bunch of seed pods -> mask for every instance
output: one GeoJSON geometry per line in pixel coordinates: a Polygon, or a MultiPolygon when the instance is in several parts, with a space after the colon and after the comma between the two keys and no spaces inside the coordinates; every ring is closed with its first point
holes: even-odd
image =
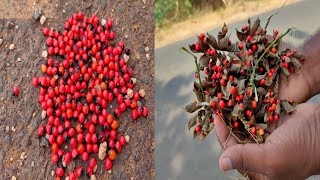
{"type": "Polygon", "coordinates": [[[44,28],[43,33],[46,38],[46,42],[48,55],[47,62],[41,66],[43,76],[33,78],[32,81],[34,87],[40,86],[39,102],[43,110],[41,115],[43,120],[38,129],[38,134],[42,142],[46,142],[51,148],[52,153],[51,158],[52,162],[57,165],[56,172],[57,180],[65,175],[70,180],[79,178],[85,173],[89,176],[95,173],[97,166],[97,161],[94,157],[94,153],[98,153],[99,160],[104,161],[105,169],[110,170],[117,155],[128,140],[117,132],[118,124],[122,113],[127,109],[131,109],[131,116],[134,121],[140,116],[148,116],[148,108],[144,106],[141,99],[145,94],[144,90],[136,91],[132,90],[137,80],[133,77],[133,69],[128,66],[127,63],[130,57],[130,50],[126,48],[124,42],[115,43],[115,39],[116,33],[111,30],[113,24],[112,19],[100,22],[97,16],[86,17],[81,11],[74,14],[65,21],[64,26],[65,30],[61,33],[55,30],[44,28]],[[86,168],[78,165],[73,171],[66,175],[65,169],[71,161],[76,159],[80,159],[88,163],[86,168]]]}
{"type": "Polygon", "coordinates": [[[304,56],[295,49],[282,49],[281,40],[291,29],[281,34],[275,29],[271,35],[267,35],[267,29],[270,19],[270,17],[264,27],[260,24],[260,20],[258,17],[252,25],[249,18],[248,24],[244,25],[240,31],[235,30],[239,41],[233,43],[228,34],[228,28],[225,24],[217,36],[217,40],[212,34],[199,34],[197,42],[189,46],[190,51],[184,47],[184,50],[193,55],[197,68],[193,90],[197,97],[197,101],[192,102],[185,107],[186,111],[190,113],[198,112],[188,121],[188,129],[194,128],[193,133],[195,137],[200,136],[200,140],[204,140],[214,127],[214,117],[217,115],[223,119],[230,130],[231,135],[235,137],[239,143],[245,143],[250,142],[263,143],[270,133],[267,128],[269,122],[278,121],[281,112],[290,113],[293,111],[296,104],[290,99],[279,99],[278,94],[280,80],[287,82],[287,77],[293,73],[298,73],[304,62],[304,56]],[[200,59],[192,53],[200,53],[200,59]],[[284,76],[280,79],[281,72],[284,76]]]}

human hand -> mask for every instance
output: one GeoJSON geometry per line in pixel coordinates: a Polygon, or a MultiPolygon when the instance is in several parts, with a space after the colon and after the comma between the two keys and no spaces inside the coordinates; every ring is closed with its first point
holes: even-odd
{"type": "Polygon", "coordinates": [[[219,164],[220,168],[224,171],[235,169],[239,170],[242,174],[246,173],[251,179],[270,179],[274,180],[279,179],[304,179],[314,174],[320,173],[320,106],[315,104],[302,104],[296,107],[296,111],[289,115],[281,116],[284,120],[282,125],[271,133],[264,144],[237,144],[236,139],[232,136],[229,137],[229,131],[224,122],[221,118],[215,118],[215,127],[218,139],[222,147],[227,148],[220,157],[219,164]]]}

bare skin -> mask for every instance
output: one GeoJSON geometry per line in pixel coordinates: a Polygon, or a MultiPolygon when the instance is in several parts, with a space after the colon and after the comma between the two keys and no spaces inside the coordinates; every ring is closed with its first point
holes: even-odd
{"type": "Polygon", "coordinates": [[[229,135],[230,133],[222,119],[216,117],[215,124],[217,137],[222,147],[225,147],[225,151],[220,155],[219,165],[222,171],[236,169],[243,174],[247,174],[252,179],[263,179],[267,180],[288,179],[304,179],[315,174],[320,174],[320,105],[308,103],[304,103],[308,99],[313,96],[320,93],[320,63],[318,59],[320,48],[320,32],[305,43],[301,51],[305,56],[306,61],[302,67],[300,75],[293,74],[289,77],[288,84],[281,83],[279,91],[279,99],[291,99],[299,103],[303,103],[297,107],[295,112],[290,115],[285,115],[281,116],[279,121],[271,124],[269,129],[272,133],[267,139],[264,144],[238,144],[235,138],[229,135]]]}

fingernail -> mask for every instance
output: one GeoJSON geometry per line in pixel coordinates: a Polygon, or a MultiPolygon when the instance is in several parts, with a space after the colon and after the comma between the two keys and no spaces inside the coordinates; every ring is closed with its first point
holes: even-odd
{"type": "Polygon", "coordinates": [[[227,171],[232,169],[232,167],[231,160],[228,158],[223,158],[221,162],[221,168],[223,171],[227,171]]]}

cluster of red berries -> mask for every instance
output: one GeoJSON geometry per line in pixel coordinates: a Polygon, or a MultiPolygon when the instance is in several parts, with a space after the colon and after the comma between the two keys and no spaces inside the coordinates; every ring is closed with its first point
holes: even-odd
{"type": "Polygon", "coordinates": [[[191,103],[185,108],[188,112],[192,113],[199,109],[198,114],[196,118],[191,118],[189,122],[189,128],[195,125],[194,135],[204,137],[212,130],[214,121],[213,114],[220,115],[225,119],[226,123],[230,128],[242,131],[250,137],[253,135],[261,137],[265,134],[265,126],[258,126],[264,124],[268,121],[278,121],[280,112],[285,111],[290,112],[292,108],[286,108],[293,105],[293,101],[289,100],[281,100],[277,99],[277,94],[280,72],[282,72],[287,76],[298,71],[304,61],[304,57],[294,49],[287,49],[278,53],[279,43],[271,44],[279,39],[278,30],[274,30],[271,37],[266,35],[266,30],[260,26],[260,21],[258,18],[252,26],[249,19],[249,26],[244,25],[241,32],[237,30],[237,35],[240,41],[233,43],[227,35],[228,29],[226,24],[218,34],[218,41],[212,35],[199,34],[198,41],[194,44],[190,45],[190,50],[194,53],[202,53],[199,60],[197,70],[195,76],[200,82],[194,84],[194,91],[197,95],[199,103],[191,103]],[[203,71],[205,76],[204,80],[200,79],[200,71],[203,71]],[[206,102],[210,108],[203,107],[202,102],[206,102]],[[248,134],[249,131],[252,135],[248,134]]]}
{"type": "MultiPolygon", "coordinates": [[[[51,156],[52,163],[57,164],[56,175],[58,180],[65,174],[64,169],[73,159],[80,158],[85,162],[89,161],[86,171],[87,176],[91,175],[96,171],[97,160],[91,154],[98,153],[100,144],[106,142],[106,157],[104,163],[106,171],[112,169],[112,161],[116,159],[116,154],[121,152],[122,147],[126,144],[125,138],[117,132],[119,118],[126,109],[132,109],[131,116],[134,121],[140,116],[148,116],[148,108],[142,105],[141,98],[138,92],[132,90],[136,81],[133,77],[133,69],[126,65],[130,55],[130,50],[125,48],[125,44],[121,41],[116,44],[114,40],[116,33],[111,30],[113,23],[109,18],[106,23],[102,25],[99,24],[99,18],[95,15],[88,17],[84,16],[82,12],[78,12],[69,17],[64,24],[65,30],[61,33],[55,30],[44,28],[42,33],[47,37],[46,42],[49,57],[46,63],[42,65],[41,69],[44,75],[39,77],[34,77],[32,81],[33,87],[40,86],[39,102],[43,110],[43,116],[48,116],[47,120],[42,122],[38,129],[38,136],[47,140],[51,146],[52,155],[51,156]],[[114,99],[117,103],[117,107],[108,111],[108,105],[111,105],[114,99]]],[[[75,170],[68,173],[69,180],[80,178],[84,171],[82,166],[78,166],[75,170]]]]}

